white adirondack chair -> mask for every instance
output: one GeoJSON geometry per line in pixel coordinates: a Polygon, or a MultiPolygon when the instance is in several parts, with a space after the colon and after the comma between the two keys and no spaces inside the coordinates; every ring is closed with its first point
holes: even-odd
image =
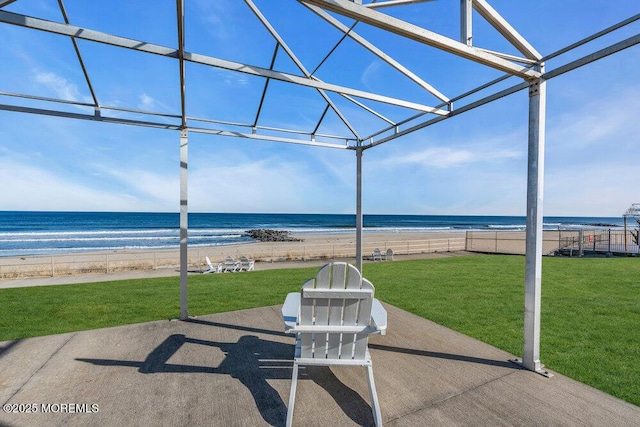
{"type": "Polygon", "coordinates": [[[219,263],[215,266],[211,261],[208,256],[206,258],[205,256],[206,262],[209,268],[201,273],[204,273],[202,274],[213,273],[217,273],[222,272],[222,265],[223,264],[219,263]]]}
{"type": "Polygon", "coordinates": [[[227,256],[223,262],[222,263],[222,271],[225,272],[229,271],[233,272],[237,271],[239,265],[236,261],[235,262],[231,256],[227,256]]]}
{"type": "Polygon", "coordinates": [[[373,252],[372,253],[372,260],[375,261],[381,261],[382,259],[382,254],[379,248],[375,248],[373,252]]]}
{"type": "Polygon", "coordinates": [[[238,267],[237,271],[250,271],[254,270],[255,261],[254,260],[250,260],[245,256],[241,256],[238,263],[238,267]]]}
{"type": "Polygon", "coordinates": [[[346,366],[362,366],[367,368],[368,381],[373,415],[376,426],[383,425],[374,380],[371,359],[368,348],[368,336],[375,333],[386,334],[386,312],[378,300],[373,298],[374,288],[370,282],[362,278],[358,270],[352,265],[337,262],[326,265],[319,270],[315,279],[311,279],[303,285],[300,293],[289,294],[282,309],[286,333],[296,333],[296,344],[291,387],[286,425],[291,426],[293,417],[299,365],[346,366]]]}

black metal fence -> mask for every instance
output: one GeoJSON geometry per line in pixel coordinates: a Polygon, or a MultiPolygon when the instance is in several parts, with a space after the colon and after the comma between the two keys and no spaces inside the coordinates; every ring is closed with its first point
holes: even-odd
{"type": "MultiPolygon", "coordinates": [[[[630,231],[611,229],[584,229],[582,230],[548,230],[543,232],[543,255],[550,255],[579,256],[592,255],[637,256],[640,252],[637,241],[630,231]]],[[[466,250],[474,252],[510,254],[526,254],[526,235],[524,231],[519,232],[513,231],[469,231],[466,236],[466,250]]]]}
{"type": "Polygon", "coordinates": [[[636,238],[630,231],[616,230],[580,230],[577,236],[568,237],[562,241],[562,245],[558,249],[558,253],[562,255],[579,256],[599,254],[610,255],[622,255],[637,256],[640,252],[640,248],[636,238]]]}

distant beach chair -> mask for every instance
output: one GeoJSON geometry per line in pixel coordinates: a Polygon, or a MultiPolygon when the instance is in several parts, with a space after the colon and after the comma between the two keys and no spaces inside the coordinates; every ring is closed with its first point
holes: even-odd
{"type": "Polygon", "coordinates": [[[386,334],[387,324],[387,312],[374,295],[374,287],[368,280],[364,279],[354,266],[340,262],[327,264],[320,269],[315,277],[304,283],[300,292],[288,294],[282,308],[285,332],[296,334],[296,340],[291,387],[287,414],[286,425],[291,427],[293,418],[299,366],[304,365],[337,366],[361,366],[366,367],[373,416],[376,427],[382,425],[381,413],[375,386],[371,358],[368,347],[368,335],[373,334],[386,334]]]}
{"type": "Polygon", "coordinates": [[[202,272],[203,274],[212,273],[218,273],[222,272],[222,265],[223,264],[219,263],[215,266],[211,261],[208,256],[206,257],[205,257],[207,265],[208,265],[209,269],[202,272]]]}
{"type": "Polygon", "coordinates": [[[229,271],[233,272],[237,271],[239,265],[240,264],[233,260],[232,256],[227,256],[223,262],[222,263],[222,270],[223,272],[227,272],[229,271]]]}
{"type": "Polygon", "coordinates": [[[372,260],[375,261],[381,261],[382,259],[382,254],[379,248],[375,248],[372,254],[372,260]]]}
{"type": "Polygon", "coordinates": [[[386,252],[385,259],[385,260],[389,261],[393,261],[393,258],[394,254],[392,249],[390,248],[388,248],[386,252]]]}
{"type": "Polygon", "coordinates": [[[239,263],[237,271],[249,271],[254,270],[254,266],[255,262],[254,260],[250,260],[245,256],[241,256],[239,260],[239,263]]]}

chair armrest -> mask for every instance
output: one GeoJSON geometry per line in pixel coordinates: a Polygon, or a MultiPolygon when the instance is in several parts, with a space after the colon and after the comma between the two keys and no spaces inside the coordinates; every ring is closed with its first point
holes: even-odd
{"type": "Polygon", "coordinates": [[[294,292],[288,294],[282,307],[282,312],[283,320],[285,324],[285,332],[292,328],[296,326],[299,314],[300,304],[300,292],[294,292]]]}
{"type": "Polygon", "coordinates": [[[387,313],[386,311],[378,299],[374,298],[372,304],[372,308],[371,315],[372,321],[375,326],[376,330],[382,335],[386,335],[387,323],[387,313]]]}

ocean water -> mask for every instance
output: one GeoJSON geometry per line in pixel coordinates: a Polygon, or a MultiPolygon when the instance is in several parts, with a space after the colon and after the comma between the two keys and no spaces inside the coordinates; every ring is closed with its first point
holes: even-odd
{"type": "MultiPolygon", "coordinates": [[[[153,250],[179,247],[179,213],[59,212],[34,212],[0,211],[0,256],[19,256],[127,249],[153,250]]],[[[246,230],[264,228],[289,231],[298,234],[353,233],[355,229],[355,215],[323,214],[256,214],[190,213],[189,218],[189,243],[191,247],[235,244],[254,242],[245,234],[246,230]]],[[[398,233],[481,230],[525,230],[525,217],[501,216],[448,216],[426,215],[364,215],[364,232],[389,232],[398,233]]],[[[595,217],[545,217],[544,229],[613,228],[623,227],[623,218],[595,217]]]]}

